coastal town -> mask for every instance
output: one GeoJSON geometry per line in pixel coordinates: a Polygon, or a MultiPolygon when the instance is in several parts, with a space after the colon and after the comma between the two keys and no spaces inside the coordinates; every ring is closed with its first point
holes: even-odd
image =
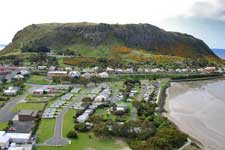
{"type": "MultiPolygon", "coordinates": [[[[112,67],[102,68],[97,67],[89,68],[74,68],[70,67],[60,68],[53,66],[22,67],[6,66],[0,66],[0,73],[1,80],[0,89],[1,89],[0,102],[1,106],[0,111],[0,145],[1,149],[16,150],[24,150],[41,149],[44,147],[67,147],[76,145],[76,140],[79,140],[79,136],[84,136],[88,140],[108,135],[118,137],[127,137],[126,134],[130,134],[131,138],[137,138],[141,140],[145,140],[156,132],[152,129],[160,125],[160,123],[155,127],[145,124],[143,120],[151,120],[156,124],[155,119],[159,117],[163,111],[163,100],[165,89],[168,86],[170,78],[174,76],[180,79],[183,75],[185,80],[189,74],[193,79],[195,76],[199,78],[217,75],[222,75],[224,72],[224,68],[208,67],[196,69],[184,68],[175,69],[155,68],[110,68],[112,67]],[[147,130],[149,134],[143,135],[147,130]],[[122,132],[124,127],[128,128],[122,132]]],[[[177,148],[181,147],[188,141],[186,136],[180,134],[184,139],[184,143],[178,144],[177,148]]],[[[119,147],[127,146],[124,143],[119,145],[113,144],[110,146],[119,147]]],[[[104,146],[99,143],[100,147],[104,146]]]]}

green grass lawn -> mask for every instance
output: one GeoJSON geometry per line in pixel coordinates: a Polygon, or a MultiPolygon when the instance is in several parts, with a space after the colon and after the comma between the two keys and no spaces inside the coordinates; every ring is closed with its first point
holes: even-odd
{"type": "Polygon", "coordinates": [[[71,109],[64,115],[63,121],[64,119],[63,124],[63,135],[66,139],[66,136],[69,131],[74,129],[74,121],[73,116],[75,115],[76,111],[77,110],[71,109]]]}
{"type": "Polygon", "coordinates": [[[50,138],[54,136],[54,132],[55,128],[56,119],[42,119],[38,130],[37,133],[37,143],[43,143],[50,138]]]}
{"type": "Polygon", "coordinates": [[[46,76],[36,75],[31,75],[29,79],[27,81],[28,83],[39,84],[49,84],[49,81],[48,81],[46,76]]]}
{"type": "Polygon", "coordinates": [[[5,104],[6,101],[0,101],[0,107],[4,104],[5,104]]]}
{"type": "Polygon", "coordinates": [[[38,96],[34,96],[31,94],[29,94],[26,98],[27,101],[32,102],[46,102],[53,98],[54,97],[46,97],[38,96]]]}
{"type": "MultiPolygon", "coordinates": [[[[128,146],[122,141],[119,142],[114,139],[99,139],[93,135],[93,133],[89,132],[91,133],[78,133],[78,139],[74,140],[71,140],[71,144],[69,144],[65,146],[59,147],[41,146],[35,147],[36,150],[78,150],[118,150],[122,150],[128,146]],[[91,138],[88,137],[91,136],[91,138]]],[[[74,115],[76,111],[71,109],[64,115],[63,132],[63,136],[66,137],[66,134],[71,130],[74,128],[74,124],[73,115],[74,115]]],[[[42,130],[38,131],[41,132],[45,132],[42,130]]],[[[40,128],[41,130],[41,127],[40,128]]]]}
{"type": "Polygon", "coordinates": [[[4,130],[8,125],[8,122],[0,122],[0,130],[4,130]]]}
{"type": "Polygon", "coordinates": [[[14,109],[13,108],[13,112],[17,112],[21,110],[22,109],[30,109],[39,110],[43,110],[45,105],[45,103],[31,103],[21,102],[23,103],[18,103],[14,109]]]}

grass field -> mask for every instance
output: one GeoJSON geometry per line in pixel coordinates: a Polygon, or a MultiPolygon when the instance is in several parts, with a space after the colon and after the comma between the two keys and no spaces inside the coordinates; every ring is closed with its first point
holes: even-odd
{"type": "Polygon", "coordinates": [[[28,109],[39,110],[43,110],[45,105],[45,103],[31,103],[21,102],[23,103],[18,103],[14,109],[13,108],[13,112],[17,112],[21,110],[22,109],[28,109]]]}
{"type": "Polygon", "coordinates": [[[8,122],[0,122],[0,130],[4,130],[8,125],[8,122]]]}
{"type": "MultiPolygon", "coordinates": [[[[96,138],[91,132],[89,133],[78,133],[78,139],[74,140],[71,140],[71,144],[61,147],[57,147],[41,146],[35,147],[35,150],[78,150],[129,150],[129,149],[126,144],[122,141],[121,140],[109,139],[101,139],[103,140],[96,138]]],[[[67,132],[73,129],[74,127],[73,115],[75,114],[75,110],[70,109],[64,116],[63,131],[63,136],[66,137],[67,132]]],[[[44,126],[40,126],[39,135],[44,133],[40,133],[42,132],[46,132],[42,129],[43,127],[44,126]]],[[[42,135],[42,139],[46,139],[46,135],[44,134],[45,136],[42,135]]],[[[45,123],[43,123],[47,126],[50,126],[45,123]]],[[[52,131],[48,131],[48,133],[50,132],[52,131]]]]}
{"type": "Polygon", "coordinates": [[[28,83],[39,84],[49,84],[49,82],[46,78],[46,76],[36,75],[31,75],[29,79],[27,81],[28,83]]]}
{"type": "Polygon", "coordinates": [[[37,143],[43,143],[48,139],[54,136],[54,132],[55,128],[56,119],[42,119],[41,123],[40,124],[39,128],[37,132],[37,143]]]}

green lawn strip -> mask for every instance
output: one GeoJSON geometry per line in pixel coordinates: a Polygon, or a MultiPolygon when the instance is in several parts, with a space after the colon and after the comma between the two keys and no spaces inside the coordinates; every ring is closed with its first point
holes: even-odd
{"type": "Polygon", "coordinates": [[[46,77],[47,76],[35,75],[31,75],[29,79],[27,81],[28,83],[39,84],[49,84],[49,82],[46,77]]]}
{"type": "Polygon", "coordinates": [[[0,101],[0,107],[7,102],[5,101],[0,101]]]}
{"type": "Polygon", "coordinates": [[[43,110],[45,105],[45,103],[31,103],[21,102],[23,103],[18,103],[14,109],[13,108],[13,112],[17,112],[21,110],[22,109],[28,109],[39,110],[43,110]]]}
{"type": "Polygon", "coordinates": [[[37,143],[43,143],[50,138],[54,136],[54,132],[55,128],[56,119],[42,119],[39,127],[37,133],[37,143]]]}
{"type": "Polygon", "coordinates": [[[66,139],[66,136],[69,131],[74,129],[74,121],[73,116],[75,115],[76,111],[77,110],[71,109],[64,115],[63,122],[63,135],[66,139]]]}
{"type": "Polygon", "coordinates": [[[0,122],[0,129],[1,131],[5,129],[8,125],[8,122],[0,122]]]}

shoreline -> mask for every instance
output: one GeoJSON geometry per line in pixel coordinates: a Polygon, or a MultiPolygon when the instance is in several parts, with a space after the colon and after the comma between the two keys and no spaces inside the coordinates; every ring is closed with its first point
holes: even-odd
{"type": "Polygon", "coordinates": [[[171,116],[170,112],[171,112],[169,105],[169,98],[168,100],[169,94],[169,88],[170,88],[174,85],[171,85],[172,83],[187,82],[193,81],[194,82],[208,80],[216,80],[225,79],[225,77],[223,76],[221,77],[214,77],[201,79],[197,79],[191,80],[192,79],[184,80],[175,81],[171,80],[169,83],[169,85],[166,89],[164,94],[163,95],[164,103],[164,107],[163,105],[164,112],[161,113],[164,117],[168,118],[171,122],[173,122],[180,131],[188,135],[190,139],[191,139],[193,144],[196,144],[199,148],[200,149],[202,150],[207,149],[205,144],[204,146],[203,143],[198,139],[197,139],[190,135],[191,132],[188,133],[188,131],[184,129],[181,129],[182,125],[184,127],[180,122],[171,116]]]}

